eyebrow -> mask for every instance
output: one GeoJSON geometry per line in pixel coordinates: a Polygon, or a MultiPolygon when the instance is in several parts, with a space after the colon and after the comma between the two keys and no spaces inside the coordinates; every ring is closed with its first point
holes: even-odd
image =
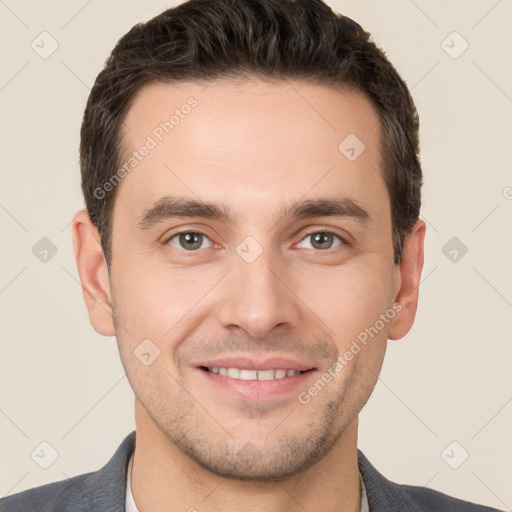
{"type": "MultiPolygon", "coordinates": [[[[239,222],[242,217],[225,205],[208,202],[184,197],[172,196],[164,196],[147,209],[140,215],[137,227],[143,230],[147,230],[162,221],[173,218],[192,217],[198,217],[232,223],[239,222]]],[[[304,200],[295,202],[281,210],[279,218],[303,219],[317,217],[332,217],[351,218],[367,224],[370,220],[370,214],[354,200],[348,197],[328,198],[304,200]]]]}

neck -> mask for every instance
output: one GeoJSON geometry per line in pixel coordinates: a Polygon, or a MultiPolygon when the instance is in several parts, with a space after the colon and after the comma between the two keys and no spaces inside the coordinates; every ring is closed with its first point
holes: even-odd
{"type": "Polygon", "coordinates": [[[325,456],[310,467],[283,480],[271,482],[254,482],[223,478],[200,466],[170,442],[156,426],[136,399],[136,442],[131,479],[131,486],[134,500],[140,512],[164,510],[170,512],[186,510],[192,512],[207,510],[214,512],[229,512],[242,509],[248,512],[270,511],[281,512],[317,511],[328,512],[359,512],[361,507],[357,455],[357,418],[348,426],[332,448],[325,456]]]}

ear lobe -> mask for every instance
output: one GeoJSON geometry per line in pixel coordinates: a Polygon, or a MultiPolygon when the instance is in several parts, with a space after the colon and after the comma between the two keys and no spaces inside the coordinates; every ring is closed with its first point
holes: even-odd
{"type": "Polygon", "coordinates": [[[73,245],[75,257],[82,287],[83,294],[91,324],[98,333],[107,336],[115,336],[115,331],[111,303],[111,292],[107,266],[101,245],[99,232],[92,222],[86,210],[80,210],[74,215],[72,223],[73,245]]]}
{"type": "Polygon", "coordinates": [[[405,336],[409,331],[413,324],[417,308],[418,301],[420,280],[424,262],[424,240],[426,229],[425,221],[417,220],[405,242],[402,256],[402,260],[399,266],[396,270],[397,274],[397,285],[398,289],[395,301],[401,305],[401,309],[397,315],[391,320],[388,334],[388,338],[392,340],[397,340],[405,336]]]}

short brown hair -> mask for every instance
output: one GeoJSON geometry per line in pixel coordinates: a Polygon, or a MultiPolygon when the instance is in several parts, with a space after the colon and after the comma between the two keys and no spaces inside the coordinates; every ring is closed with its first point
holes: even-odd
{"type": "Polygon", "coordinates": [[[392,236],[395,265],[400,263],[405,239],[419,216],[421,200],[422,173],[419,158],[419,118],[408,88],[394,67],[358,23],[335,12],[320,0],[190,0],[160,14],[147,22],[138,24],[119,40],[96,80],[88,99],[81,130],[80,158],[83,194],[90,217],[100,233],[102,246],[109,269],[111,264],[112,214],[117,187],[99,197],[98,191],[118,171],[122,141],[122,124],[136,92],[146,85],[157,82],[167,83],[191,80],[210,80],[227,77],[255,77],[270,80],[304,80],[321,85],[356,88],[371,101],[380,118],[384,178],[390,198],[392,221],[392,236]]]}

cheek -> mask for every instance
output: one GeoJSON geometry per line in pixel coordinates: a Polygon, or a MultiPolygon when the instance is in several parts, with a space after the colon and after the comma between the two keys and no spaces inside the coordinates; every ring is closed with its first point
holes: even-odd
{"type": "Polygon", "coordinates": [[[145,338],[153,339],[159,344],[167,344],[180,332],[191,318],[195,318],[204,308],[205,297],[222,275],[220,269],[210,268],[196,269],[186,271],[147,265],[144,261],[138,261],[131,264],[127,262],[118,266],[116,273],[112,272],[112,287],[116,316],[127,329],[121,333],[125,338],[127,330],[132,336],[132,344],[145,338]]]}
{"type": "Polygon", "coordinates": [[[377,258],[373,262],[360,260],[339,266],[321,269],[312,274],[308,275],[302,279],[297,294],[329,329],[331,334],[343,344],[348,343],[367,327],[372,325],[392,306],[393,298],[394,275],[391,266],[380,265],[377,258]]]}
{"type": "MultiPolygon", "coordinates": [[[[146,338],[152,339],[163,348],[175,339],[182,339],[208,316],[216,304],[216,286],[227,270],[223,264],[204,265],[186,269],[164,268],[159,265],[150,265],[141,257],[118,262],[112,273],[113,293],[116,316],[133,338],[129,344],[132,348],[146,338]]],[[[348,344],[363,330],[374,323],[392,304],[394,274],[392,266],[383,264],[381,255],[372,254],[362,257],[357,257],[338,266],[307,265],[289,266],[283,277],[293,291],[290,300],[296,301],[303,311],[306,322],[327,326],[328,335],[338,339],[342,345],[348,344]]],[[[122,332],[123,338],[126,339],[126,332],[122,332]]]]}

